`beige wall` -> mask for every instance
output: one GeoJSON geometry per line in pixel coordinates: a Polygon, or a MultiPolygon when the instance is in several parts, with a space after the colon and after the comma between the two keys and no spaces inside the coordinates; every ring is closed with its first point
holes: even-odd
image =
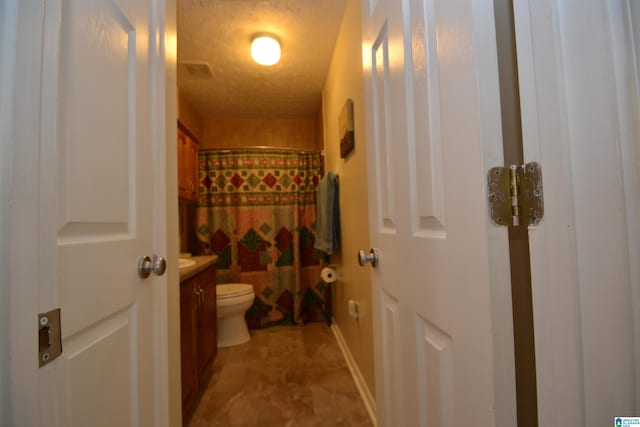
{"type": "Polygon", "coordinates": [[[178,118],[184,126],[186,126],[189,130],[200,142],[203,140],[204,132],[203,120],[202,117],[184,97],[178,92],[178,118]]]}
{"type": "Polygon", "coordinates": [[[281,148],[289,148],[309,150],[321,150],[321,142],[316,137],[316,120],[312,119],[206,119],[204,125],[204,137],[201,141],[200,149],[215,148],[238,148],[250,146],[267,146],[281,148]]]}
{"type": "Polygon", "coordinates": [[[360,0],[349,0],[347,5],[323,92],[325,150],[327,170],[339,174],[342,236],[341,251],[331,257],[336,264],[339,271],[339,280],[334,287],[334,317],[372,394],[375,392],[374,381],[373,338],[370,269],[359,267],[356,255],[359,249],[369,247],[369,217],[368,206],[364,101],[361,56],[360,0]],[[348,97],[354,101],[355,149],[346,159],[340,159],[338,125],[338,115],[348,97]],[[360,304],[360,319],[354,320],[348,314],[347,302],[352,298],[360,304]]]}

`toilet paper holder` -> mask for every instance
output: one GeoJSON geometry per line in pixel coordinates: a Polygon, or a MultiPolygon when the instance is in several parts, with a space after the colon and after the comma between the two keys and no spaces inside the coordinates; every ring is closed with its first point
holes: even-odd
{"type": "Polygon", "coordinates": [[[321,278],[325,283],[329,284],[333,283],[337,281],[337,273],[335,269],[331,267],[327,266],[322,269],[320,274],[321,278]]]}

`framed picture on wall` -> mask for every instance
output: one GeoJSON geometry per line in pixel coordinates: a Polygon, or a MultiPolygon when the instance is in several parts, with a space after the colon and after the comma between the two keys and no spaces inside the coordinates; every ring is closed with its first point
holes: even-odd
{"type": "Polygon", "coordinates": [[[355,145],[354,130],[353,100],[349,99],[348,98],[339,115],[339,126],[340,148],[341,158],[346,158],[349,153],[353,150],[355,145]]]}

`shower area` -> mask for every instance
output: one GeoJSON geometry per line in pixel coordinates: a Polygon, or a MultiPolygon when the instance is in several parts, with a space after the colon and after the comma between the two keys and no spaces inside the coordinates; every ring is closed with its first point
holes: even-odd
{"type": "Polygon", "coordinates": [[[233,283],[246,283],[254,286],[255,300],[245,316],[250,330],[277,325],[303,324],[314,321],[328,321],[331,317],[331,302],[330,287],[321,280],[322,253],[314,249],[316,234],[317,186],[323,174],[323,159],[320,152],[255,146],[230,149],[202,149],[199,154],[198,175],[198,197],[194,207],[194,252],[199,255],[217,255],[216,271],[218,284],[233,283]]]}

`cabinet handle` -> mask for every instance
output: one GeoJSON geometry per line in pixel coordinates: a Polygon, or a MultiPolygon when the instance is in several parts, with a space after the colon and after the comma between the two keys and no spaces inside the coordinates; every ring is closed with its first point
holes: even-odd
{"type": "Polygon", "coordinates": [[[199,308],[201,308],[204,303],[203,293],[204,295],[204,293],[202,289],[200,288],[198,288],[196,292],[197,292],[198,299],[197,306],[199,308]]]}

